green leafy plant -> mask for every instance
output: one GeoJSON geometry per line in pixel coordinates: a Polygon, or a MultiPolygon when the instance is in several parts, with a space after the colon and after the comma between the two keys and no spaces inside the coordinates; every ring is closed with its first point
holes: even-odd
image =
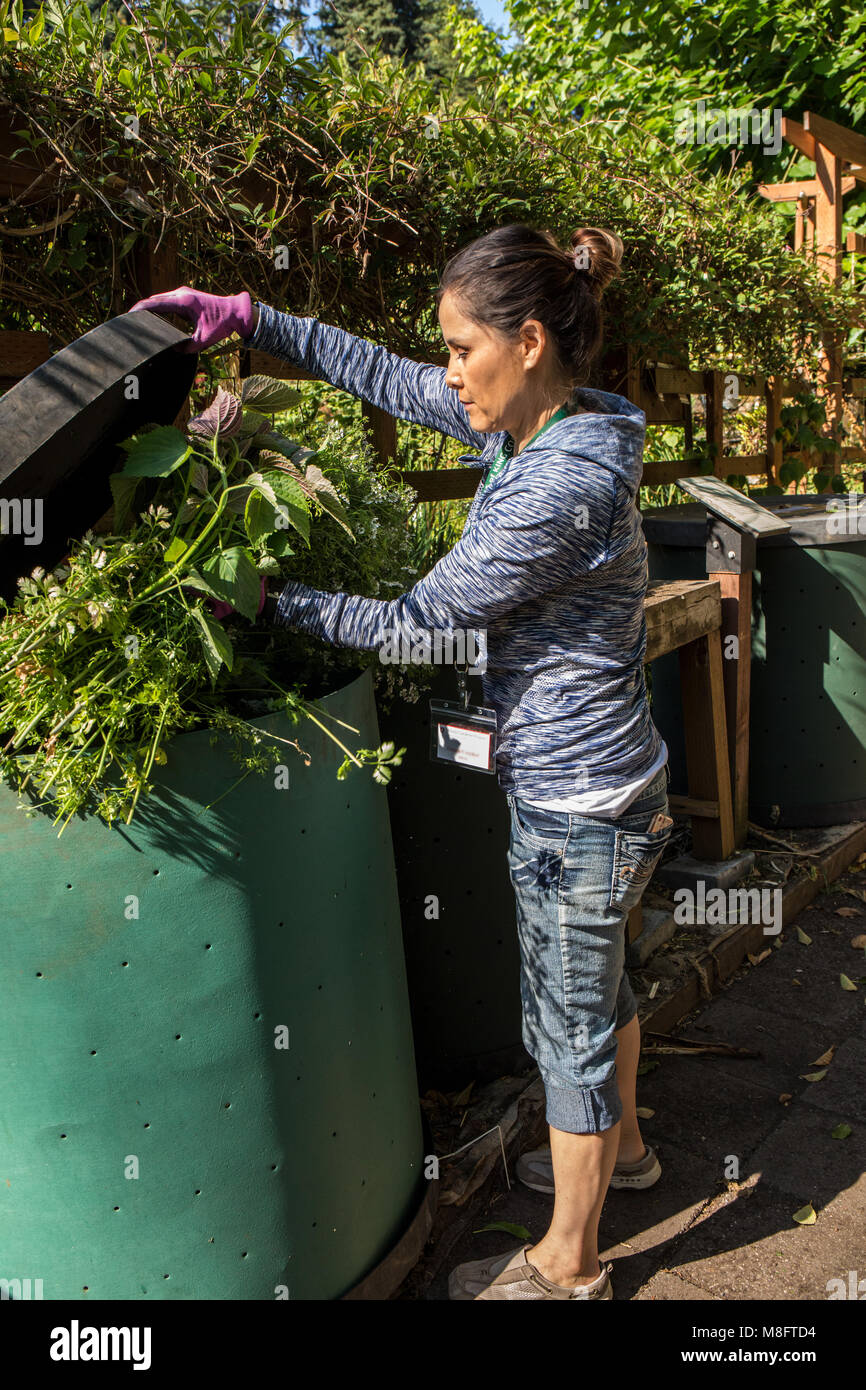
{"type": "Polygon", "coordinates": [[[783,444],[783,461],[779,471],[780,482],[785,487],[795,484],[795,491],[801,482],[814,472],[811,484],[817,492],[821,492],[829,485],[837,492],[846,492],[847,485],[843,475],[820,470],[820,457],[838,450],[838,442],[827,436],[826,403],[810,391],[800,391],[780,411],[780,422],[774,433],[774,438],[783,444]]]}
{"type": "Polygon", "coordinates": [[[356,537],[337,486],[322,470],[316,453],[275,428],[275,416],[295,404],[297,394],[282,382],[251,376],[238,396],[221,387],[208,407],[182,430],[163,426],[142,431],[124,442],[125,464],[110,480],[114,499],[112,530],[98,536],[90,531],[50,575],[38,569],[23,580],[0,625],[0,774],[22,792],[31,788],[65,825],[76,812],[92,809],[110,823],[118,817],[130,822],[155,765],[166,761],[165,745],[174,732],[205,726],[227,731],[244,750],[240,759],[247,772],[269,768],[262,744],[278,738],[253,726],[240,710],[243,696],[257,714],[283,708],[295,724],[304,716],[325,730],[346,755],[343,767],[372,765],[375,779],[384,783],[403,754],[391,744],[354,753],[325,721],[332,717],[303,693],[303,683],[284,652],[262,653],[251,640],[266,576],[280,576],[294,555],[311,555],[311,530],[326,523],[354,546],[356,537]],[[221,602],[235,610],[223,623],[211,609],[221,602]]]}

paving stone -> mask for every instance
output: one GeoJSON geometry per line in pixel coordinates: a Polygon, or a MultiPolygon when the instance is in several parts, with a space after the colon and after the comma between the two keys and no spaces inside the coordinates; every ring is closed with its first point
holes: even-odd
{"type": "MultiPolygon", "coordinates": [[[[651,1254],[657,1268],[664,1265],[670,1244],[684,1232],[709,1200],[725,1187],[717,1166],[668,1141],[659,1141],[658,1152],[663,1174],[652,1188],[641,1190],[609,1189],[600,1218],[599,1249],[605,1248],[606,1258],[615,1259],[634,1253],[651,1254]]],[[[642,1131],[648,1142],[652,1142],[648,1132],[651,1121],[642,1121],[642,1131]]]]}
{"type": "Polygon", "coordinates": [[[651,1107],[655,1112],[652,1119],[640,1122],[644,1138],[655,1145],[669,1143],[710,1162],[721,1178],[725,1155],[746,1155],[759,1145],[786,1116],[777,1099],[777,1090],[747,1080],[739,1072],[736,1077],[714,1072],[712,1061],[689,1057],[662,1055],[659,1066],[651,1072],[638,1077],[637,1094],[638,1107],[651,1107]]]}
{"type": "Polygon", "coordinates": [[[698,1219],[676,1247],[675,1260],[669,1259],[667,1268],[719,1298],[783,1301],[820,1300],[828,1298],[827,1281],[853,1269],[866,1272],[866,1224],[864,1220],[864,1179],[859,1180],[857,1192],[841,1194],[827,1207],[819,1210],[816,1225],[800,1227],[791,1219],[799,1204],[789,1196],[781,1195],[763,1182],[722,1198],[698,1219]]]}
{"type": "MultiPolygon", "coordinates": [[[[866,1041],[856,1038],[849,1038],[839,1046],[823,1080],[816,1083],[805,1083],[807,1088],[802,1099],[811,1107],[841,1115],[848,1123],[855,1124],[856,1119],[866,1123],[866,1086],[863,1081],[866,1074],[866,1041]]],[[[860,1150],[862,1156],[863,1150],[861,1140],[860,1150]]]]}
{"type": "Polygon", "coordinates": [[[713,1294],[693,1284],[679,1275],[666,1270],[656,1272],[632,1294],[632,1301],[721,1301],[713,1294]]]}
{"type": "Polygon", "coordinates": [[[735,1085],[741,1080],[757,1083],[778,1095],[784,1092],[795,1096],[812,1084],[801,1080],[801,1073],[815,1069],[810,1065],[838,1040],[838,1035],[826,1024],[766,1011],[743,1002],[738,988],[734,986],[717,997],[693,1023],[682,1025],[683,1035],[710,1043],[721,1042],[758,1051],[762,1056],[752,1059],[729,1059],[719,1056],[695,1059],[706,1073],[727,1079],[728,1083],[735,1085]]]}
{"type": "Polygon", "coordinates": [[[760,1174],[761,1185],[797,1199],[796,1209],[810,1200],[816,1208],[827,1205],[841,1192],[856,1184],[862,1175],[864,1166],[864,1127],[853,1123],[851,1136],[843,1140],[833,1140],[830,1132],[846,1117],[805,1106],[801,1100],[792,1107],[787,1120],[746,1160],[741,1173],[741,1180],[760,1174]]]}
{"type": "Polygon", "coordinates": [[[738,1002],[771,1013],[776,1013],[848,1032],[859,1030],[864,1007],[862,988],[854,993],[843,990],[839,983],[839,972],[850,974],[859,964],[856,952],[849,947],[851,932],[822,924],[823,914],[804,913],[796,921],[812,939],[811,947],[797,941],[793,924],[787,926],[780,949],[772,949],[770,956],[758,966],[744,965],[734,976],[729,987],[736,990],[738,1002]]]}

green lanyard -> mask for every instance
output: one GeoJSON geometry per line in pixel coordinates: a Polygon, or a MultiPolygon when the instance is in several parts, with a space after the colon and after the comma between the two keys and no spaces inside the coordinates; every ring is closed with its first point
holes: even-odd
{"type": "MultiPolygon", "coordinates": [[[[483,484],[482,489],[501,473],[508,460],[513,457],[515,444],[513,438],[509,435],[494,460],[483,484]]],[[[528,447],[547,429],[555,423],[562,419],[567,418],[569,412],[566,406],[562,406],[555,413],[531,438],[523,448],[528,447]]]]}

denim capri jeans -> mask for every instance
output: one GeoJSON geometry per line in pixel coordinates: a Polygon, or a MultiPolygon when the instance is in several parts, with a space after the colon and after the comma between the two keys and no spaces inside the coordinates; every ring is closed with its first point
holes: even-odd
{"type": "Polygon", "coordinates": [[[576,1133],[598,1133],[615,1126],[623,1116],[616,1075],[617,1031],[629,1023],[638,1011],[625,968],[626,922],[629,911],[637,904],[670,836],[672,823],[649,834],[648,827],[658,812],[668,813],[668,770],[665,766],[621,816],[613,819],[542,809],[508,794],[511,817],[508,863],[515,894],[521,962],[522,1041],[539,1068],[545,1086],[547,1122],[556,1129],[576,1133]]]}

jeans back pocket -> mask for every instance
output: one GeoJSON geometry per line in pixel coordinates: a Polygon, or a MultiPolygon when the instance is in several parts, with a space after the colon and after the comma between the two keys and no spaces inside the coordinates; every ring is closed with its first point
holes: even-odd
{"type": "Polygon", "coordinates": [[[657,865],[673,828],[673,820],[668,817],[668,823],[654,831],[617,830],[614,851],[610,896],[609,906],[627,912],[637,904],[657,865]]]}

